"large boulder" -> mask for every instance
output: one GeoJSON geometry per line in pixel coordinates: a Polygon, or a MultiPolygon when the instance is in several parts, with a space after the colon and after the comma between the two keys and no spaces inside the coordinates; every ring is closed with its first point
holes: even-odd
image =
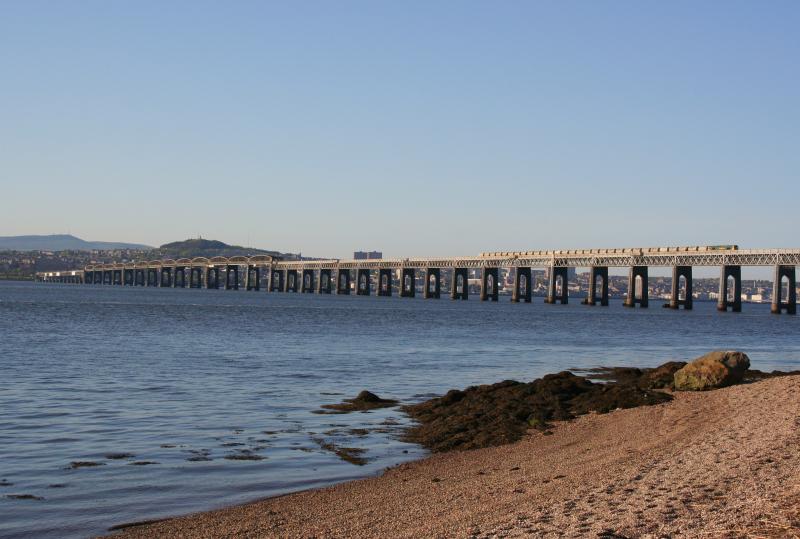
{"type": "Polygon", "coordinates": [[[749,357],[742,352],[734,351],[714,351],[698,358],[675,372],[674,377],[674,386],[676,390],[693,391],[699,391],[713,389],[727,386],[741,382],[750,365],[749,357]]]}

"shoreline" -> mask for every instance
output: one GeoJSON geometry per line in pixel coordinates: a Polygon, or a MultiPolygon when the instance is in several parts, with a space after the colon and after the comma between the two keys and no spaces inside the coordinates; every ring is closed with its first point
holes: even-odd
{"type": "Polygon", "coordinates": [[[677,533],[683,536],[737,536],[755,534],[780,536],[800,523],[800,375],[773,378],[701,393],[678,392],[671,402],[589,415],[554,424],[549,435],[534,430],[512,444],[473,450],[439,453],[385,470],[382,475],[264,499],[241,505],[141,524],[129,523],[111,537],[340,537],[460,537],[589,535],[603,537],[636,537],[677,533]]]}

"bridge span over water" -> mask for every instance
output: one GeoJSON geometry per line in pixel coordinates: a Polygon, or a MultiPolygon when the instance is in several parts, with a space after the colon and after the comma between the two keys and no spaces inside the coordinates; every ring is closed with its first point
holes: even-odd
{"type": "Polygon", "coordinates": [[[481,300],[498,301],[500,268],[508,268],[513,275],[512,302],[532,302],[532,268],[547,269],[547,303],[568,303],[568,268],[589,268],[588,305],[609,305],[608,272],[610,267],[629,267],[629,292],[624,304],[630,307],[648,307],[648,267],[672,267],[671,308],[692,309],[692,267],[720,267],[718,310],[741,311],[741,266],[774,266],[772,312],[796,314],[796,268],[800,263],[800,249],[757,249],[741,250],[732,246],[713,246],[499,252],[488,252],[472,257],[443,257],[353,260],[335,259],[303,260],[283,260],[268,256],[238,257],[188,258],[91,265],[77,271],[37,274],[38,280],[113,285],[238,289],[243,279],[246,290],[259,290],[265,277],[267,291],[313,293],[370,295],[375,281],[377,296],[391,296],[396,282],[400,297],[415,297],[419,276],[424,299],[440,298],[446,271],[452,299],[467,299],[469,295],[468,281],[471,273],[479,274],[481,300]]]}

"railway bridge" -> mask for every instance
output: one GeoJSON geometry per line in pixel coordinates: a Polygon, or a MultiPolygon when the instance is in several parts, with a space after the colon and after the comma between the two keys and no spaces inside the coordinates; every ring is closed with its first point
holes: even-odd
{"type": "Polygon", "coordinates": [[[468,299],[470,274],[478,274],[481,300],[498,301],[500,269],[505,268],[511,272],[513,279],[511,302],[532,302],[532,268],[547,269],[547,292],[545,303],[568,303],[568,268],[589,268],[589,289],[585,304],[605,306],[609,303],[608,268],[628,268],[628,294],[623,305],[629,307],[648,307],[648,268],[653,267],[672,267],[671,309],[692,309],[692,271],[694,267],[720,267],[720,280],[717,306],[719,310],[741,311],[742,266],[774,266],[771,312],[797,314],[796,268],[800,263],[800,249],[742,249],[732,246],[711,246],[565,250],[504,252],[488,252],[472,257],[445,257],[351,260],[340,259],[284,260],[268,256],[238,257],[189,258],[90,265],[78,271],[36,274],[38,280],[126,286],[213,288],[260,290],[263,282],[268,292],[285,292],[370,295],[391,296],[395,287],[401,297],[414,297],[420,287],[425,299],[438,299],[448,283],[451,299],[468,299]]]}

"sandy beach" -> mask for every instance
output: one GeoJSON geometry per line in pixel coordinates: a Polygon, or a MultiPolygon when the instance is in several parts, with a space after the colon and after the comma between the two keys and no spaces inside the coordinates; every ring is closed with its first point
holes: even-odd
{"type": "Polygon", "coordinates": [[[224,509],[127,528],[118,533],[124,538],[165,537],[209,538],[230,537],[624,537],[800,537],[800,376],[787,376],[708,392],[678,393],[672,402],[601,414],[592,414],[556,424],[550,435],[534,431],[518,442],[499,447],[441,454],[390,469],[381,476],[224,509]]]}

